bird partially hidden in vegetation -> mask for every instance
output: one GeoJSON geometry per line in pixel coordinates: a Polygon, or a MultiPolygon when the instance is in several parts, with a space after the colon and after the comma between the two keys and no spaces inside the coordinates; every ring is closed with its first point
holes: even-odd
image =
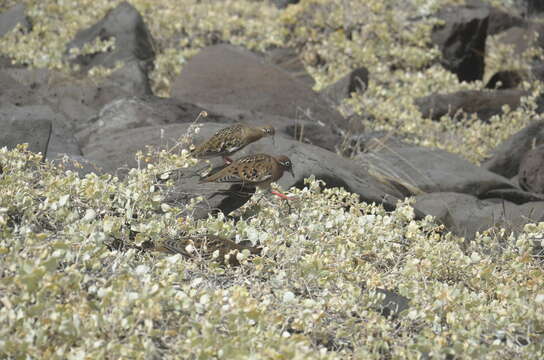
{"type": "MultiPolygon", "coordinates": [[[[294,178],[294,174],[292,164],[289,158],[283,155],[276,157],[265,154],[255,154],[246,156],[239,159],[224,168],[201,179],[200,183],[210,182],[229,183],[238,184],[244,187],[265,189],[270,191],[270,184],[280,179],[283,175],[285,171],[289,171],[294,178]]],[[[285,195],[275,191],[270,192],[284,199],[291,200],[285,195]]]]}
{"type": "Polygon", "coordinates": [[[218,156],[222,156],[225,163],[229,164],[233,162],[228,156],[242,149],[246,146],[262,138],[275,135],[275,131],[274,127],[270,126],[253,127],[245,124],[236,124],[220,130],[209,139],[201,144],[197,145],[191,152],[194,157],[201,159],[211,158],[218,156]]]}
{"type": "Polygon", "coordinates": [[[213,260],[223,265],[229,264],[232,266],[239,266],[240,264],[237,254],[247,249],[251,255],[261,255],[262,248],[254,246],[250,241],[245,241],[237,243],[229,239],[214,235],[193,235],[165,241],[156,246],[154,250],[170,254],[180,254],[186,258],[201,258],[207,260],[213,260]]]}

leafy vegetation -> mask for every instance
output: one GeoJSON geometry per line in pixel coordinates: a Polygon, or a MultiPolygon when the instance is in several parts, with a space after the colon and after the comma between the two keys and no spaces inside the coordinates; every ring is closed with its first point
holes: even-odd
{"type": "Polygon", "coordinates": [[[544,294],[542,266],[533,258],[533,241],[542,239],[544,225],[527,225],[525,232],[498,247],[494,234],[483,234],[467,245],[435,224],[430,217],[417,222],[408,202],[392,213],[358,201],[357,196],[338,189],[321,190],[318,182],[310,179],[305,189],[291,191],[298,198],[288,206],[276,198],[257,205],[255,200],[240,210],[260,206],[255,216],[236,222],[221,217],[202,220],[175,217],[180,209],[162,204],[152,182],[172,160],[166,157],[144,170],[133,170],[124,182],[110,176],[87,175],[83,180],[71,172],[39,163],[39,156],[20,149],[0,152],[3,173],[0,179],[0,251],[3,267],[1,283],[0,352],[16,358],[27,356],[57,358],[174,356],[204,358],[244,358],[254,353],[267,358],[343,358],[348,354],[358,358],[416,358],[420,354],[499,358],[512,357],[537,358],[542,352],[544,294]],[[172,240],[184,234],[207,233],[260,243],[264,248],[262,255],[253,259],[242,253],[240,268],[222,267],[212,260],[190,259],[149,252],[109,250],[106,245],[116,239],[131,244],[172,240]],[[410,308],[398,318],[385,318],[379,311],[376,288],[389,288],[410,299],[410,308]]]}
{"type": "MultiPolygon", "coordinates": [[[[542,358],[544,337],[544,277],[541,261],[536,253],[544,238],[544,224],[528,224],[522,233],[512,236],[494,228],[469,243],[447,232],[430,217],[416,221],[408,200],[390,214],[381,207],[360,202],[357,196],[338,189],[322,189],[318,181],[308,179],[305,190],[289,190],[298,199],[288,204],[278,199],[254,199],[238,211],[256,214],[236,222],[224,216],[202,220],[178,216],[182,209],[166,204],[155,179],[166,170],[195,163],[186,152],[170,153],[159,149],[139,155],[145,168],[132,170],[123,181],[109,175],[78,177],[75,173],[42,162],[22,146],[14,150],[0,149],[0,354],[12,358],[227,358],[417,359],[426,354],[434,358],[542,358]],[[240,255],[241,267],[221,267],[216,261],[115,247],[116,242],[138,246],[205,232],[263,245],[261,256],[240,255]],[[409,309],[388,319],[380,312],[380,288],[390,289],[410,300],[409,309]]],[[[413,142],[447,149],[479,163],[499,141],[537,118],[531,97],[519,110],[507,109],[488,124],[460,113],[436,123],[422,118],[413,104],[414,98],[434,92],[482,88],[482,82],[462,83],[438,65],[439,52],[429,46],[429,33],[435,21],[429,14],[450,1],[413,0],[399,8],[399,1],[341,1],[307,0],[281,11],[262,1],[133,0],[157,41],[158,57],[153,79],[155,92],[166,96],[171,80],[190,56],[204,46],[223,39],[261,52],[272,46],[291,46],[299,50],[319,88],[330,83],[355,66],[364,65],[370,70],[371,80],[368,91],[345,102],[343,107],[362,115],[367,129],[383,129],[408,136],[413,142]],[[424,20],[412,23],[412,16],[421,16],[424,20]]],[[[0,40],[0,49],[22,63],[69,72],[63,56],[66,44],[78,30],[95,22],[120,1],[81,1],[27,0],[28,12],[35,26],[29,34],[12,33],[0,40]]],[[[486,79],[503,64],[527,66],[529,55],[515,54],[490,39],[486,79]]],[[[526,88],[539,92],[539,83],[527,83],[526,88]]]]}

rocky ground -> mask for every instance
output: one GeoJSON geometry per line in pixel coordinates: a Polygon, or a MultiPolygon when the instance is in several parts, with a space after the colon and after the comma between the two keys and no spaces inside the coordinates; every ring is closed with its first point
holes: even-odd
{"type": "Polygon", "coordinates": [[[544,329],[541,255],[544,211],[544,100],[542,96],[544,16],[539,2],[413,1],[400,8],[395,2],[309,1],[163,2],[83,2],[78,9],[48,1],[0,4],[0,128],[0,230],[0,256],[5,264],[0,281],[0,352],[10,357],[30,357],[247,358],[251,354],[257,358],[541,358],[544,329]],[[261,153],[290,156],[295,174],[282,177],[277,185],[295,196],[289,203],[259,195],[242,197],[221,184],[199,184],[198,170],[207,164],[192,159],[187,150],[224,127],[238,122],[276,127],[275,142],[263,138],[233,156],[261,153]],[[251,243],[259,252],[237,252],[237,268],[205,257],[170,256],[147,251],[159,247],[161,241],[205,233],[251,243]]]}

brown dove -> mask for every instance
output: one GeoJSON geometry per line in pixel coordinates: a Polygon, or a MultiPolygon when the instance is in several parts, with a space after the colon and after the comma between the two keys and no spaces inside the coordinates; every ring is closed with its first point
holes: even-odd
{"type": "Polygon", "coordinates": [[[236,254],[246,249],[253,255],[259,255],[262,249],[258,247],[252,246],[251,242],[247,241],[236,243],[229,239],[213,235],[204,235],[198,236],[186,236],[173,240],[167,240],[157,246],[156,250],[167,253],[176,254],[180,254],[187,258],[200,257],[207,260],[212,259],[214,252],[218,252],[217,256],[215,260],[224,265],[227,260],[224,256],[229,255],[228,262],[231,266],[236,266],[240,265],[238,260],[236,254]]]}
{"type": "Polygon", "coordinates": [[[193,151],[192,149],[192,155],[197,158],[202,159],[214,157],[218,156],[222,156],[225,162],[229,164],[233,162],[228,156],[242,149],[246,146],[264,137],[275,135],[275,129],[271,126],[254,127],[243,124],[236,124],[220,130],[209,139],[201,144],[197,145],[193,151]]]}
{"type": "MultiPolygon", "coordinates": [[[[276,157],[265,154],[256,154],[243,157],[233,162],[221,170],[205,177],[200,180],[201,183],[208,182],[230,183],[239,184],[245,187],[269,189],[271,183],[280,179],[285,171],[289,171],[293,177],[294,175],[292,164],[289,158],[283,155],[276,157]]],[[[283,194],[273,191],[271,193],[286,199],[290,199],[283,194]]]]}

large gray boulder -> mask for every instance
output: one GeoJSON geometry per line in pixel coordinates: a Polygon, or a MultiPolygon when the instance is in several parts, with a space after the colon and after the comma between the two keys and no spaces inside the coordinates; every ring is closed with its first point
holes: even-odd
{"type": "Polygon", "coordinates": [[[414,206],[422,212],[433,216],[455,234],[470,239],[474,238],[475,234],[496,226],[505,228],[510,231],[520,231],[526,223],[544,221],[544,201],[532,202],[521,205],[517,205],[507,201],[480,200],[472,195],[449,192],[441,192],[418,195],[414,206]]]}
{"type": "Polygon", "coordinates": [[[514,177],[518,172],[521,161],[525,154],[535,146],[538,146],[544,143],[544,121],[538,121],[529,125],[504,141],[495,149],[491,157],[482,164],[483,167],[491,171],[506,177],[514,177]]]}
{"type": "Polygon", "coordinates": [[[266,62],[263,58],[244,49],[230,45],[222,44],[204,48],[187,62],[179,76],[174,80],[172,88],[172,97],[196,103],[233,105],[237,108],[286,117],[292,119],[313,121],[316,125],[325,127],[331,131],[348,126],[346,120],[319,95],[306,85],[292,77],[289,73],[274,65],[266,62]]]}
{"type": "Polygon", "coordinates": [[[399,189],[407,196],[417,195],[422,193],[445,192],[455,192],[481,196],[490,190],[514,188],[514,184],[507,179],[475,165],[457,155],[438,149],[405,145],[387,145],[375,148],[367,153],[361,154],[356,157],[374,176],[395,185],[399,189]]]}

